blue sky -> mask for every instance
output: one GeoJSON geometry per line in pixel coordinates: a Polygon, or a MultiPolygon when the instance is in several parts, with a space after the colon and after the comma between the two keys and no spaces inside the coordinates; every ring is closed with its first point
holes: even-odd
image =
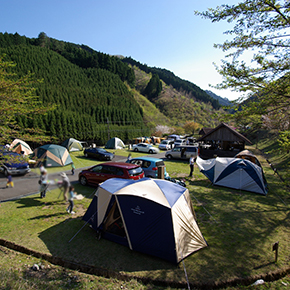
{"type": "Polygon", "coordinates": [[[220,50],[213,48],[213,43],[222,43],[227,39],[223,32],[231,27],[226,23],[212,23],[208,20],[202,19],[194,15],[195,10],[204,11],[208,8],[213,8],[224,3],[229,4],[237,3],[237,0],[178,0],[149,0],[145,1],[137,0],[27,0],[1,0],[0,5],[0,32],[17,33],[32,38],[36,38],[40,32],[45,32],[49,37],[78,44],[85,44],[93,49],[107,54],[129,56],[142,63],[151,66],[168,69],[181,78],[190,81],[205,90],[209,89],[221,96],[232,100],[238,98],[240,94],[229,91],[221,91],[209,88],[208,84],[214,85],[222,81],[221,77],[214,68],[213,62],[219,64],[224,55],[220,50]]]}

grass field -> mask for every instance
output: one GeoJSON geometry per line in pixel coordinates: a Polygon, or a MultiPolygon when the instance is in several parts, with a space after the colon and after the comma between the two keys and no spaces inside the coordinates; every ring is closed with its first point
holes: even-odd
{"type": "MultiPolygon", "coordinates": [[[[46,264],[46,277],[50,282],[48,272],[58,281],[60,287],[50,289],[65,289],[70,288],[91,289],[93,283],[98,283],[98,289],[160,289],[154,284],[145,285],[136,281],[138,277],[165,282],[181,282],[186,284],[185,268],[189,280],[192,284],[228,281],[250,277],[258,278],[265,273],[276,273],[281,270],[289,270],[290,250],[290,200],[289,191],[272,169],[266,160],[255,148],[250,148],[256,153],[263,167],[269,186],[269,192],[267,196],[220,187],[212,186],[205,176],[195,168],[194,178],[188,179],[189,167],[187,162],[177,161],[166,161],[166,167],[171,177],[180,178],[185,178],[197,216],[198,224],[209,246],[187,258],[177,266],[156,258],[132,251],[125,247],[103,239],[97,240],[94,232],[80,220],[91,201],[94,188],[76,185],[76,191],[86,196],[83,200],[75,202],[76,215],[70,216],[65,212],[66,205],[62,200],[58,200],[59,193],[58,189],[51,191],[44,200],[35,195],[11,202],[2,203],[0,207],[0,238],[24,246],[29,249],[76,262],[110,270],[115,273],[124,274],[129,281],[125,282],[77,273],[70,270],[56,270],[56,266],[52,266],[44,261],[37,261],[46,264]],[[276,264],[272,245],[279,240],[279,256],[276,264]],[[47,264],[53,270],[47,271],[47,264]],[[61,279],[64,274],[65,280],[61,279]]],[[[19,253],[10,253],[8,249],[0,248],[0,261],[2,268],[0,272],[3,278],[8,277],[9,284],[14,281],[14,275],[19,275],[27,279],[31,274],[31,279],[27,282],[32,290],[37,280],[33,275],[38,276],[32,271],[28,271],[36,259],[30,256],[23,256],[19,253]]],[[[73,157],[76,167],[89,166],[92,161],[86,160],[76,153],[73,157]]],[[[119,150],[115,154],[127,156],[128,150],[119,150]]],[[[288,275],[283,283],[290,283],[288,275]]],[[[0,284],[0,289],[14,289],[5,287],[0,284]]],[[[274,288],[264,289],[281,289],[275,284],[274,288]]],[[[19,288],[15,284],[15,289],[23,289],[19,288]]]]}

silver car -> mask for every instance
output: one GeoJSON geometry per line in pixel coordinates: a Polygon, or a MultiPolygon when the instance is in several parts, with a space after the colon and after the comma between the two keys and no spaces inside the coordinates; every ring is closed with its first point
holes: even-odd
{"type": "Polygon", "coordinates": [[[132,148],[134,150],[132,151],[139,152],[144,152],[152,154],[154,153],[158,153],[160,152],[159,149],[150,144],[146,143],[141,143],[137,144],[134,144],[132,148]]]}
{"type": "Polygon", "coordinates": [[[158,147],[161,150],[169,150],[173,148],[174,146],[174,140],[165,140],[161,141],[161,142],[158,147]]]}
{"type": "Polygon", "coordinates": [[[183,145],[185,146],[180,146],[176,147],[171,150],[166,152],[165,155],[166,158],[171,159],[189,159],[192,155],[196,158],[198,156],[199,152],[199,150],[197,146],[183,145]]]}

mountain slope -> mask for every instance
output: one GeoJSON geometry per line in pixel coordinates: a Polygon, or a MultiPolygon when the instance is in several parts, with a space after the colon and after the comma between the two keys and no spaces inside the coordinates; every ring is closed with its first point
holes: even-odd
{"type": "Polygon", "coordinates": [[[221,106],[230,106],[234,105],[226,98],[223,98],[217,95],[211,91],[209,90],[205,90],[206,93],[210,96],[218,101],[221,106]]]}
{"type": "Polygon", "coordinates": [[[30,71],[38,79],[43,79],[43,83],[37,86],[37,92],[44,104],[53,103],[59,105],[57,110],[45,116],[35,116],[32,120],[19,119],[20,124],[47,130],[49,135],[56,136],[58,141],[71,137],[83,140],[92,140],[96,143],[104,144],[107,140],[109,124],[111,133],[126,141],[140,135],[150,135],[156,125],[182,126],[186,121],[193,121],[207,127],[214,127],[218,122],[218,115],[222,113],[218,102],[197,86],[176,76],[169,70],[147,67],[129,58],[132,64],[128,64],[128,58],[117,57],[98,52],[86,46],[61,41],[47,37],[45,33],[40,33],[38,38],[28,38],[15,34],[0,34],[0,54],[5,53],[6,59],[14,61],[17,65],[17,74],[23,75],[30,71]],[[149,101],[142,94],[153,75],[158,75],[162,84],[162,90],[160,94],[149,101]]]}
{"type": "MultiPolygon", "coordinates": [[[[192,92],[183,91],[175,89],[172,85],[167,85],[161,78],[162,86],[162,90],[159,96],[150,100],[156,107],[169,121],[165,124],[161,122],[155,124],[158,125],[158,124],[176,126],[181,126],[187,121],[193,121],[200,124],[200,126],[210,127],[214,127],[219,123],[218,118],[219,115],[225,111],[221,110],[217,110],[213,109],[211,103],[206,103],[199,101],[197,101],[192,92]]],[[[142,93],[145,89],[147,85],[151,78],[152,74],[151,73],[147,73],[136,66],[132,66],[135,73],[136,90],[142,93]]],[[[144,115],[146,114],[144,111],[144,115]]]]}
{"type": "MultiPolygon", "coordinates": [[[[117,73],[115,74],[106,69],[88,67],[84,68],[68,60],[55,51],[39,45],[35,45],[38,41],[10,34],[0,34],[0,55],[5,54],[5,59],[17,63],[15,70],[19,76],[32,72],[35,79],[43,79],[42,83],[35,85],[37,93],[44,104],[54,103],[58,105],[58,109],[43,116],[34,115],[32,119],[18,118],[18,123],[25,127],[41,128],[45,130],[59,142],[69,137],[73,137],[82,140],[92,140],[96,143],[104,144],[107,140],[108,124],[111,134],[117,135],[124,140],[131,139],[140,135],[150,135],[149,129],[143,123],[143,111],[117,73]]],[[[70,51],[70,59],[78,60],[78,54],[69,45],[65,45],[64,51],[70,51]]],[[[132,70],[120,62],[125,71],[132,70]]],[[[115,63],[112,59],[111,64],[115,63]]]]}

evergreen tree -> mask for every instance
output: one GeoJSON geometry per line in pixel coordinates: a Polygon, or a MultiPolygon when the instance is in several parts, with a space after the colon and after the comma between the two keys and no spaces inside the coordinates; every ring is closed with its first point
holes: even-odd
{"type": "Polygon", "coordinates": [[[150,100],[157,97],[161,92],[162,90],[162,84],[158,75],[159,74],[153,74],[151,78],[144,91],[144,93],[148,98],[150,100]]]}

